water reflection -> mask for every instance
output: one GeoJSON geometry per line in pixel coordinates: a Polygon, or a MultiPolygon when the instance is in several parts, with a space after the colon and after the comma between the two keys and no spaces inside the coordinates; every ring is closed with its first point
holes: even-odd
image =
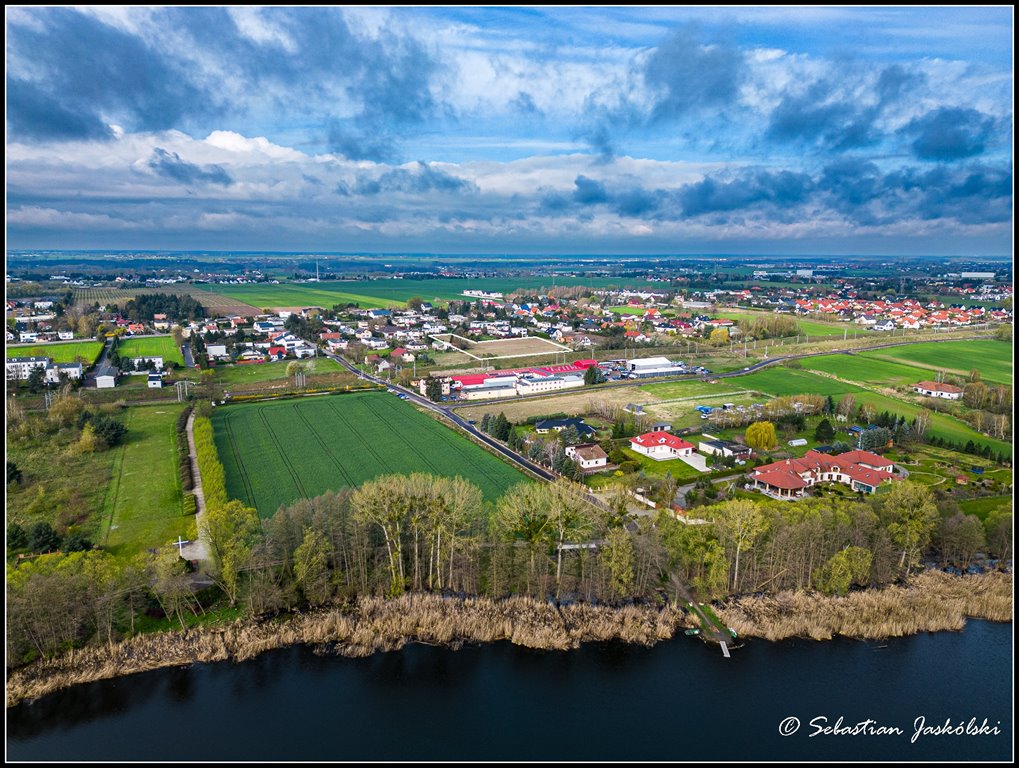
{"type": "Polygon", "coordinates": [[[842,640],[827,642],[749,643],[726,661],[716,649],[682,636],[649,649],[604,642],[566,653],[530,650],[503,643],[452,650],[413,644],[398,652],[351,659],[299,647],[271,652],[241,664],[224,663],[163,670],[73,688],[7,711],[9,759],[401,760],[529,760],[910,759],[1008,759],[1011,739],[1011,626],[972,621],[964,632],[916,636],[876,643],[842,640]],[[920,713],[929,718],[988,717],[1006,724],[999,739],[930,739],[925,742],[783,738],[776,733],[779,720],[790,714],[808,720],[818,714],[909,724],[920,713]],[[187,733],[182,743],[169,735],[187,733]]]}

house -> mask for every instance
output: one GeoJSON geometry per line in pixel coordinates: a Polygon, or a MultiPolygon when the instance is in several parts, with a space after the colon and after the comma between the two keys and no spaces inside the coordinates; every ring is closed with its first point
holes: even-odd
{"type": "Polygon", "coordinates": [[[568,446],[565,451],[566,455],[574,461],[584,470],[594,470],[603,468],[607,465],[608,457],[604,450],[598,444],[581,444],[583,445],[568,446]]]}
{"type": "Polygon", "coordinates": [[[719,455],[723,457],[735,457],[740,460],[746,460],[751,456],[752,451],[748,446],[724,440],[716,439],[707,440],[699,442],[698,447],[699,452],[710,455],[719,455]]]}
{"type": "Polygon", "coordinates": [[[66,331],[58,331],[58,339],[66,341],[73,340],[74,336],[73,331],[68,330],[66,331]]]}
{"type": "Polygon", "coordinates": [[[960,399],[963,394],[963,389],[958,387],[941,382],[927,381],[921,381],[913,386],[913,390],[925,396],[954,400],[960,399]]]}
{"type": "Polygon", "coordinates": [[[630,439],[630,447],[636,452],[658,461],[693,455],[694,445],[674,435],[662,431],[658,432],[649,432],[630,439]]]}
{"type": "Polygon", "coordinates": [[[37,356],[21,357],[8,358],[6,361],[6,376],[8,380],[26,380],[30,377],[31,373],[34,368],[40,368],[45,371],[51,362],[49,357],[37,356]]]}
{"type": "Polygon", "coordinates": [[[286,356],[287,349],[283,346],[274,345],[269,347],[268,352],[270,360],[276,361],[283,360],[286,356]]]}
{"type": "Polygon", "coordinates": [[[892,462],[876,454],[861,450],[847,452],[833,457],[809,449],[801,459],[788,459],[756,468],[749,476],[753,487],[773,497],[784,499],[795,499],[803,496],[806,489],[820,482],[839,482],[864,493],[874,493],[882,483],[894,479],[892,462]]]}
{"type": "Polygon", "coordinates": [[[651,425],[650,432],[671,431],[672,429],[672,424],[665,422],[656,422],[651,425]]]}
{"type": "Polygon", "coordinates": [[[871,326],[872,330],[879,331],[890,331],[894,330],[896,326],[894,320],[890,319],[885,319],[887,320],[880,321],[871,326]]]}
{"type": "Polygon", "coordinates": [[[84,371],[83,367],[81,363],[51,363],[46,367],[45,376],[46,383],[60,384],[62,375],[69,379],[78,380],[82,378],[84,371]]]}
{"type": "Polygon", "coordinates": [[[22,343],[33,343],[37,341],[39,334],[36,332],[19,332],[19,341],[22,343]]]}
{"type": "Polygon", "coordinates": [[[631,403],[628,403],[623,410],[629,413],[636,415],[644,415],[645,412],[643,407],[639,405],[631,403]]]}
{"type": "Polygon", "coordinates": [[[148,388],[162,388],[163,384],[162,375],[158,372],[149,372],[147,380],[147,384],[148,388]]]}
{"type": "Polygon", "coordinates": [[[210,358],[223,359],[228,357],[227,348],[225,344],[211,344],[206,346],[206,352],[210,358]]]}
{"type": "Polygon", "coordinates": [[[551,431],[559,432],[573,426],[581,437],[595,436],[596,432],[594,428],[584,423],[584,419],[579,417],[572,418],[554,419],[547,419],[541,420],[535,423],[535,431],[540,434],[545,434],[551,431]]]}

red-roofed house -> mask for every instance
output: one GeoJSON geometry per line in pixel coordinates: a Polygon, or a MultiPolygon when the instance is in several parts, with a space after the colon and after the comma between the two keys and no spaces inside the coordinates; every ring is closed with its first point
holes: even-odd
{"type": "Polygon", "coordinates": [[[964,391],[958,387],[940,382],[928,381],[922,381],[913,386],[914,391],[926,396],[955,400],[961,399],[964,391]]]}
{"type": "Polygon", "coordinates": [[[854,490],[872,493],[885,481],[894,479],[892,462],[878,455],[865,451],[851,451],[833,457],[810,449],[802,458],[787,459],[758,467],[749,476],[755,488],[777,498],[790,499],[802,497],[805,489],[819,482],[838,482],[849,486],[854,490]]]}
{"type": "Polygon", "coordinates": [[[268,353],[271,360],[276,360],[276,361],[284,359],[286,355],[286,348],[283,346],[269,346],[268,353]]]}
{"type": "Polygon", "coordinates": [[[650,432],[630,439],[631,448],[636,452],[658,461],[666,460],[693,455],[694,445],[668,432],[658,432],[650,432]]]}

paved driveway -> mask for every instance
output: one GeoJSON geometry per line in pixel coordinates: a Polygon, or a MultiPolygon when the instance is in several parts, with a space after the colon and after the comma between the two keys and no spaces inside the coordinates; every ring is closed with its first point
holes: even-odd
{"type": "Polygon", "coordinates": [[[709,472],[710,470],[706,464],[706,457],[695,452],[688,456],[680,456],[679,459],[701,472],[709,472]]]}

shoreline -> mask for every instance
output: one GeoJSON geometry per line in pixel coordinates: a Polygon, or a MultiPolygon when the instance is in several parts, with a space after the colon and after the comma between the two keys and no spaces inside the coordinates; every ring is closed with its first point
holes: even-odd
{"type": "MultiPolygon", "coordinates": [[[[73,685],[175,666],[224,661],[242,662],[265,652],[299,644],[310,645],[336,655],[359,657],[400,649],[410,641],[457,648],[465,644],[503,641],[540,650],[571,650],[586,642],[619,641],[650,646],[673,637],[679,629],[697,626],[690,614],[679,606],[632,605],[613,607],[578,603],[561,606],[528,598],[453,598],[417,593],[394,599],[362,596],[350,604],[270,619],[240,619],[228,625],[142,635],[112,644],[82,648],[8,672],[6,691],[7,708],[73,685]]],[[[895,637],[927,631],[962,630],[967,618],[1004,622],[1012,620],[1012,575],[997,573],[958,577],[930,570],[911,579],[907,585],[857,592],[839,598],[804,592],[731,599],[714,608],[718,616],[741,636],[775,641],[796,637],[825,640],[838,635],[867,639],[895,637]]]]}

